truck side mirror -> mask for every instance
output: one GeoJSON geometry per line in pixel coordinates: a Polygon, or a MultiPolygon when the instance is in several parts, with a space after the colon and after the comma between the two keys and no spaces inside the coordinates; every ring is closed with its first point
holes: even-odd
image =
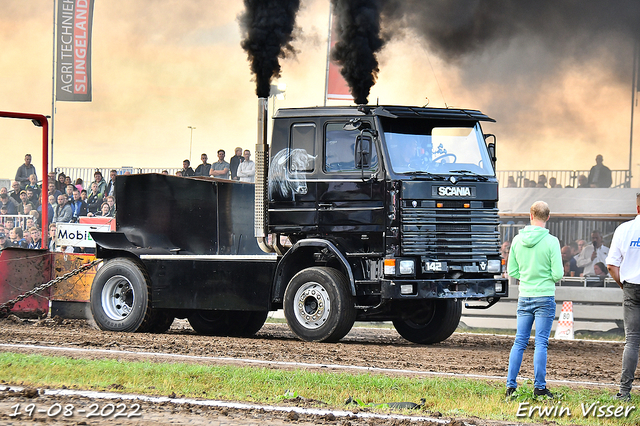
{"type": "Polygon", "coordinates": [[[489,154],[490,159],[495,170],[496,160],[497,162],[496,151],[496,139],[495,135],[491,134],[486,134],[484,135],[485,143],[488,139],[493,138],[493,142],[490,142],[487,146],[487,147],[489,154]]]}
{"type": "Polygon", "coordinates": [[[355,154],[355,167],[363,170],[370,167],[371,159],[371,151],[372,139],[368,136],[359,135],[356,139],[355,154]]]}

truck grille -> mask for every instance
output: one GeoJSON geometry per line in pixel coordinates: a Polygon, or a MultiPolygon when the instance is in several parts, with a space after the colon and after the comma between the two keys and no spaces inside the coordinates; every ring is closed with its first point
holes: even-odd
{"type": "Polygon", "coordinates": [[[402,223],[401,242],[401,254],[422,256],[432,260],[462,262],[484,260],[488,256],[495,256],[499,254],[500,244],[498,209],[458,208],[446,205],[442,208],[433,208],[413,207],[404,205],[401,210],[402,223]]]}

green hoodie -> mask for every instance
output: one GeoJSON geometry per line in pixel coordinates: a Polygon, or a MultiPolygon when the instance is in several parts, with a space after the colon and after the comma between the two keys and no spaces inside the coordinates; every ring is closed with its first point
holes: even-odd
{"type": "Polygon", "coordinates": [[[555,283],[561,279],[564,272],[559,242],[557,238],[549,233],[548,229],[537,226],[530,225],[522,229],[517,236],[513,239],[508,260],[508,266],[507,271],[508,275],[520,280],[519,295],[523,297],[555,296],[555,283]]]}

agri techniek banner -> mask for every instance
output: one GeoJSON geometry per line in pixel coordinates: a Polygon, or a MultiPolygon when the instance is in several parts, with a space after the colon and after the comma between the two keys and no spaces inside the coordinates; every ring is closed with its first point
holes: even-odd
{"type": "Polygon", "coordinates": [[[94,0],[58,0],[56,38],[57,45],[56,60],[56,101],[92,101],[91,80],[91,44],[92,24],[94,0]]]}

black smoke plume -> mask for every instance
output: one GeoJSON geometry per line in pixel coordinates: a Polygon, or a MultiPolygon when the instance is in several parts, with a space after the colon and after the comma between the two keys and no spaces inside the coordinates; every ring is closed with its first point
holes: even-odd
{"type": "Polygon", "coordinates": [[[332,0],[334,14],[337,18],[336,25],[336,32],[338,36],[338,40],[331,52],[332,59],[342,66],[341,72],[346,81],[357,104],[367,104],[371,86],[375,84],[379,70],[376,54],[384,45],[380,30],[380,16],[381,4],[380,0],[332,0]]]}
{"type": "Polygon", "coordinates": [[[269,96],[271,79],[280,77],[281,69],[278,58],[285,58],[295,54],[295,50],[292,44],[295,20],[300,4],[300,0],[244,0],[245,12],[238,17],[244,34],[244,40],[240,43],[248,55],[252,72],[255,76],[256,82],[256,96],[265,98],[269,96]]]}

